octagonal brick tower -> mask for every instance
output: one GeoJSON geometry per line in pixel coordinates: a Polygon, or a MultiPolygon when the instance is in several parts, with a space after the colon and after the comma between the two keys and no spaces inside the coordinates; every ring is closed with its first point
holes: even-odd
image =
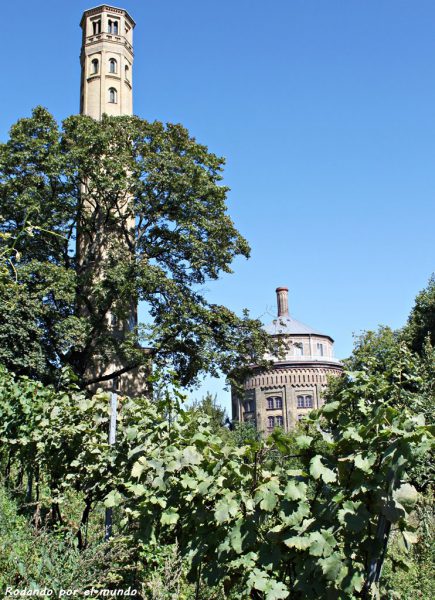
{"type": "Polygon", "coordinates": [[[269,434],[276,427],[281,427],[286,431],[291,430],[301,418],[314,408],[320,407],[323,402],[322,395],[326,388],[328,376],[339,376],[342,372],[342,366],[339,360],[334,357],[333,340],[329,335],[320,332],[290,317],[288,303],[288,288],[279,286],[276,290],[277,298],[277,318],[265,327],[265,331],[271,336],[282,342],[284,356],[266,356],[274,365],[266,372],[262,371],[254,366],[251,375],[245,381],[243,398],[238,397],[233,391],[232,398],[232,415],[234,420],[255,422],[258,431],[265,435],[269,434]]]}
{"type": "Polygon", "coordinates": [[[101,120],[103,113],[113,116],[132,115],[133,107],[132,71],[133,63],[133,30],[136,24],[126,10],[106,5],[102,5],[85,11],[80,24],[83,32],[81,55],[81,92],[80,113],[101,120]]]}

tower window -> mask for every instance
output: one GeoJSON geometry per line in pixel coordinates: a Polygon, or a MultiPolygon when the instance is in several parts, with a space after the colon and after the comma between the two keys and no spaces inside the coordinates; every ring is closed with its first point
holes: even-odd
{"type": "Polygon", "coordinates": [[[298,396],[297,397],[297,408],[312,408],[313,406],[313,397],[310,395],[302,396],[304,395],[300,395],[298,396]]]}
{"type": "Polygon", "coordinates": [[[295,356],[303,356],[304,353],[303,348],[303,343],[295,343],[294,346],[294,352],[295,356]]]}
{"type": "Polygon", "coordinates": [[[97,21],[93,21],[93,34],[96,35],[101,33],[101,20],[95,20],[97,21]]]}
{"type": "Polygon", "coordinates": [[[116,73],[117,71],[117,61],[113,58],[109,60],[109,72],[112,73],[116,73]]]}
{"type": "Polygon", "coordinates": [[[127,64],[125,67],[125,78],[128,82],[129,80],[129,67],[127,64]]]}
{"type": "Polygon", "coordinates": [[[282,397],[280,396],[276,396],[272,397],[268,397],[266,398],[267,404],[267,409],[282,409],[282,397]]]}
{"type": "Polygon", "coordinates": [[[113,103],[116,104],[117,102],[117,90],[114,88],[110,88],[109,91],[109,103],[113,103]]]}
{"type": "Polygon", "coordinates": [[[109,19],[108,22],[108,33],[118,35],[119,29],[118,21],[109,19]]]}
{"type": "Polygon", "coordinates": [[[324,347],[322,343],[317,343],[317,349],[318,355],[323,356],[324,354],[324,347]]]}
{"type": "Polygon", "coordinates": [[[99,70],[99,63],[98,59],[93,59],[91,65],[91,73],[93,74],[97,74],[99,70]]]}

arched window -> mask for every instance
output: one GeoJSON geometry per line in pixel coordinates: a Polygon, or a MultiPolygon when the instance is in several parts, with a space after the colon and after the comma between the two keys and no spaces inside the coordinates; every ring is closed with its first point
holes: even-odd
{"type": "Polygon", "coordinates": [[[125,67],[125,78],[128,82],[129,80],[129,67],[127,64],[125,67]]]}
{"type": "Polygon", "coordinates": [[[281,416],[277,416],[276,419],[276,426],[279,427],[283,427],[283,417],[281,416]]]}
{"type": "Polygon", "coordinates": [[[95,20],[97,21],[93,21],[93,33],[94,35],[102,33],[101,32],[101,20],[95,20]]]}
{"type": "Polygon", "coordinates": [[[272,397],[268,397],[266,398],[267,404],[267,409],[282,409],[282,397],[280,396],[276,396],[272,397]]]}
{"type": "Polygon", "coordinates": [[[108,33],[117,35],[119,30],[119,28],[118,21],[115,20],[113,21],[109,19],[108,22],[108,33]]]}
{"type": "Polygon", "coordinates": [[[92,65],[91,69],[91,73],[93,74],[97,74],[99,70],[99,63],[98,59],[93,59],[91,65],[92,65]]]}
{"type": "Polygon", "coordinates": [[[109,103],[117,103],[117,90],[114,88],[110,88],[109,91],[109,103]]]}
{"type": "Polygon", "coordinates": [[[297,407],[300,408],[312,408],[313,406],[313,397],[310,395],[305,395],[307,396],[299,395],[301,396],[297,396],[297,407]]]}
{"type": "Polygon", "coordinates": [[[273,416],[269,416],[268,419],[268,429],[273,429],[275,424],[275,418],[273,416]]]}
{"type": "Polygon", "coordinates": [[[112,73],[116,73],[117,71],[117,61],[113,58],[109,60],[109,72],[112,73]]]}

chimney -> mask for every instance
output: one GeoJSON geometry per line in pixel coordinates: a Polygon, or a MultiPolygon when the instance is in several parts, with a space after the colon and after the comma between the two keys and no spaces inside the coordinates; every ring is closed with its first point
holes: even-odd
{"type": "Polygon", "coordinates": [[[288,298],[288,287],[279,287],[276,289],[277,299],[278,317],[289,317],[288,298]]]}

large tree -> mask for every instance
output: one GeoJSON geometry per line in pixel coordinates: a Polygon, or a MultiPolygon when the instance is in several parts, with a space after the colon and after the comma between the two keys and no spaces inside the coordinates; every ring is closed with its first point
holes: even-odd
{"type": "Polygon", "coordinates": [[[136,117],[104,117],[100,123],[87,116],[71,116],[59,127],[48,111],[38,106],[30,118],[21,119],[12,127],[9,140],[0,146],[0,197],[2,270],[0,284],[0,361],[13,371],[51,382],[56,381],[63,366],[71,367],[84,386],[94,382],[87,376],[87,367],[94,361],[122,365],[118,372],[134,368],[146,360],[139,344],[150,346],[153,364],[174,369],[183,385],[191,384],[202,372],[242,373],[246,362],[259,359],[267,342],[258,321],[237,316],[226,307],[208,303],[205,294],[206,283],[230,271],[235,256],[249,257],[249,247],[228,216],[226,206],[227,187],[221,185],[223,160],[195,141],[183,126],[146,121],[136,117]],[[121,323],[127,319],[133,304],[144,301],[147,312],[146,323],[123,336],[114,335],[107,315],[121,323]],[[75,240],[78,230],[86,239],[84,256],[77,257],[75,240]],[[125,224],[136,223],[133,237],[125,224]]]}

